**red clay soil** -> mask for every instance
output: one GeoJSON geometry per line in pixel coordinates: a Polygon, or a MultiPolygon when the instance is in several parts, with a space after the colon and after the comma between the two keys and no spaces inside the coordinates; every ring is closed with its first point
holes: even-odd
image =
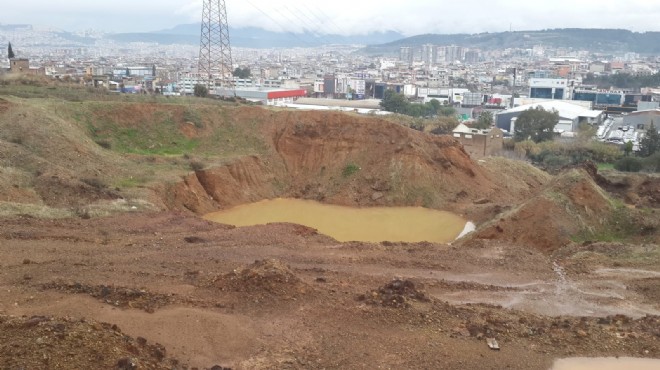
{"type": "MultiPolygon", "coordinates": [[[[477,276],[515,271],[516,279],[553,279],[552,259],[538,252],[506,247],[502,259],[489,247],[454,247],[427,243],[407,244],[340,243],[295,225],[277,224],[239,229],[210,223],[188,213],[160,213],[156,214],[127,214],[99,219],[43,220],[28,218],[0,219],[0,300],[0,368],[60,369],[71,368],[110,368],[183,369],[189,368],[286,369],[404,368],[409,369],[548,369],[555,358],[578,356],[615,356],[658,357],[659,317],[650,315],[635,320],[625,316],[589,317],[549,317],[483,304],[449,305],[430,293],[430,289],[495,291],[520,289],[474,284],[448,284],[439,279],[438,274],[477,276]],[[490,351],[485,339],[496,338],[502,350],[490,351]]],[[[658,301],[648,283],[631,282],[646,300],[658,301]]]]}
{"type": "Polygon", "coordinates": [[[200,213],[272,197],[295,197],[351,206],[418,205],[464,213],[475,213],[470,216],[481,221],[491,216],[492,209],[519,202],[539,189],[545,180],[529,171],[520,171],[502,180],[497,170],[489,170],[473,161],[458,142],[450,137],[425,134],[381,119],[331,112],[274,112],[259,108],[243,108],[234,110],[233,120],[249,119],[263,121],[262,131],[269,149],[267,155],[238,158],[224,166],[205,168],[187,176],[180,183],[154,187],[170,209],[185,209],[200,213]],[[474,201],[488,198],[489,207],[475,207],[474,201]],[[348,166],[355,166],[360,169],[354,174],[345,175],[344,169],[348,166]],[[507,192],[503,187],[517,189],[507,192]]]}
{"type": "MultiPolygon", "coordinates": [[[[279,112],[255,107],[230,108],[225,112],[234,125],[255,121],[266,147],[260,155],[244,156],[189,173],[180,181],[149,184],[133,189],[164,211],[152,213],[131,212],[102,218],[39,219],[23,215],[0,219],[0,368],[223,369],[298,369],[395,368],[418,369],[548,369],[555,358],[578,356],[660,357],[658,316],[649,315],[635,319],[606,314],[601,317],[546,316],[486,304],[446,303],[440,293],[492,294],[520,293],[516,299],[527,300],[525,286],[571,288],[556,270],[557,256],[547,254],[568,242],[568,235],[604,224],[611,209],[610,202],[587,174],[576,169],[553,180],[523,163],[496,159],[474,162],[453,138],[428,135],[380,119],[333,112],[279,112]],[[240,228],[206,222],[197,215],[226,207],[271,197],[296,197],[355,206],[386,205],[420,205],[457,212],[481,223],[499,214],[464,244],[446,245],[427,243],[340,243],[309,228],[289,223],[240,228]],[[497,338],[502,350],[489,350],[486,338],[497,338]]],[[[98,147],[84,134],[44,137],[37,130],[21,144],[0,140],[0,187],[20,189],[15,199],[69,209],[91,203],[109,203],[119,195],[99,181],[110,171],[131,171],[123,165],[132,161],[162,164],[170,158],[127,156],[98,147]]],[[[134,103],[120,109],[98,109],[93,118],[128,127],[164,114],[171,115],[183,135],[202,139],[215,123],[212,118],[199,128],[184,121],[184,107],[134,103]]],[[[621,293],[632,314],[658,302],[653,280],[635,280],[621,293]]],[[[34,111],[6,110],[21,123],[19,134],[29,133],[34,111]]],[[[625,267],[653,269],[652,254],[644,252],[645,259],[630,259],[625,267]]],[[[619,266],[596,259],[583,261],[582,271],[619,266]]],[[[570,277],[587,284],[587,273],[570,277]]],[[[43,114],[45,124],[63,124],[43,114]]]]}
{"type": "Polygon", "coordinates": [[[473,234],[467,242],[481,239],[503,241],[540,250],[546,252],[552,252],[570,243],[572,236],[585,230],[598,230],[603,228],[610,219],[613,209],[612,203],[601,189],[597,186],[588,173],[580,169],[574,169],[560,175],[542,192],[513,210],[502,215],[473,234]]]}

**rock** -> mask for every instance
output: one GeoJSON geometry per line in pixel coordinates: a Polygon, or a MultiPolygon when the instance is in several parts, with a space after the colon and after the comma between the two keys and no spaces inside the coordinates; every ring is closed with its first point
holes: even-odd
{"type": "Polygon", "coordinates": [[[474,204],[480,205],[490,203],[490,200],[486,198],[482,198],[475,201],[474,200],[474,204]]]}
{"type": "Polygon", "coordinates": [[[137,366],[133,361],[132,359],[128,358],[123,358],[117,361],[117,368],[121,370],[132,370],[137,368],[137,366]]]}
{"type": "Polygon", "coordinates": [[[42,322],[48,321],[50,320],[46,317],[42,316],[33,316],[33,317],[24,323],[23,326],[27,328],[36,326],[42,322]]]}
{"type": "Polygon", "coordinates": [[[136,339],[138,344],[141,346],[145,346],[147,344],[147,340],[145,338],[141,337],[137,337],[136,339]]]}
{"type": "Polygon", "coordinates": [[[186,243],[196,244],[208,242],[206,240],[200,237],[194,236],[187,236],[189,237],[184,237],[184,241],[188,242],[186,243]]]}
{"type": "Polygon", "coordinates": [[[583,330],[579,329],[576,331],[576,335],[579,337],[582,337],[583,338],[588,336],[587,332],[583,330]]]}
{"type": "Polygon", "coordinates": [[[371,197],[372,200],[375,201],[383,198],[384,197],[384,193],[380,192],[374,192],[371,197]]]}
{"type": "Polygon", "coordinates": [[[500,350],[500,347],[498,343],[495,338],[487,338],[486,341],[489,348],[493,350],[500,350]]]}

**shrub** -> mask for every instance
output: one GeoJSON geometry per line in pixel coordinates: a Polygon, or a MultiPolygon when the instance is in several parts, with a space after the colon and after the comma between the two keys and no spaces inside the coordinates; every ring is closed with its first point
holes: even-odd
{"type": "Polygon", "coordinates": [[[360,167],[355,164],[351,163],[345,166],[342,172],[342,175],[345,177],[349,177],[356,173],[360,170],[360,167]]]}
{"type": "Polygon", "coordinates": [[[207,86],[200,84],[196,84],[194,87],[194,96],[199,97],[207,97],[209,93],[207,86]]]}
{"type": "Polygon", "coordinates": [[[518,142],[515,145],[515,152],[530,157],[537,155],[541,152],[540,145],[530,140],[518,142]]]}
{"type": "Polygon", "coordinates": [[[107,185],[101,180],[97,178],[84,178],[80,180],[86,184],[94,188],[98,189],[102,189],[107,188],[107,185]]]}
{"type": "Polygon", "coordinates": [[[199,171],[203,170],[206,166],[203,162],[196,160],[194,160],[190,162],[190,168],[194,171],[199,171]]]}
{"type": "Polygon", "coordinates": [[[568,166],[571,162],[570,158],[560,155],[550,154],[543,157],[543,163],[547,168],[552,169],[557,169],[562,168],[568,166]]]}
{"type": "Polygon", "coordinates": [[[95,141],[97,145],[98,145],[105,149],[111,149],[112,147],[112,143],[107,140],[99,140],[95,141]]]}
{"type": "Polygon", "coordinates": [[[639,172],[642,168],[642,162],[639,158],[633,157],[625,157],[620,159],[614,163],[614,168],[620,171],[627,172],[639,172]]]}
{"type": "Polygon", "coordinates": [[[195,127],[199,128],[200,129],[204,128],[204,126],[200,113],[195,110],[191,107],[187,107],[184,111],[183,115],[183,119],[187,122],[193,123],[195,127]]]}
{"type": "Polygon", "coordinates": [[[512,138],[505,138],[503,141],[503,149],[509,151],[513,151],[515,148],[516,143],[515,142],[512,138]]]}
{"type": "Polygon", "coordinates": [[[644,159],[643,160],[643,166],[645,170],[652,172],[660,172],[660,153],[656,153],[644,159]]]}

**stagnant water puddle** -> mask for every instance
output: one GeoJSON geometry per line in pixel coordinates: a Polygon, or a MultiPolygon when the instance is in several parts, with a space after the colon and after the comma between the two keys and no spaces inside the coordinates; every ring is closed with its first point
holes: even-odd
{"type": "Polygon", "coordinates": [[[399,242],[419,242],[424,241],[442,243],[447,243],[454,240],[465,231],[472,231],[474,226],[461,217],[452,213],[419,207],[382,207],[356,208],[324,204],[314,201],[283,198],[242,205],[229,209],[205,215],[206,220],[238,226],[248,226],[278,222],[296,223],[317,229],[321,233],[328,235],[341,242],[352,241],[377,242],[386,241],[399,242]]]}
{"type": "Polygon", "coordinates": [[[551,370],[634,370],[656,370],[660,369],[660,359],[651,359],[633,358],[622,357],[618,358],[572,358],[557,360],[551,370]]]}

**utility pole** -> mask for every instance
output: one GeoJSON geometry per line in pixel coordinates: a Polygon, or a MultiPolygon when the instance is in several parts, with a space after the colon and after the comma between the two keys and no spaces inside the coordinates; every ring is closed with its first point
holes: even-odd
{"type": "Polygon", "coordinates": [[[515,96],[515,90],[517,74],[517,69],[515,66],[513,69],[513,70],[512,92],[510,104],[510,108],[514,108],[515,96]]]}
{"type": "Polygon", "coordinates": [[[198,69],[200,76],[206,83],[209,88],[215,90],[215,86],[216,76],[222,81],[222,95],[227,96],[227,95],[236,96],[233,79],[233,63],[230,42],[225,0],[204,0],[203,3],[200,44],[199,61],[198,69]]]}

